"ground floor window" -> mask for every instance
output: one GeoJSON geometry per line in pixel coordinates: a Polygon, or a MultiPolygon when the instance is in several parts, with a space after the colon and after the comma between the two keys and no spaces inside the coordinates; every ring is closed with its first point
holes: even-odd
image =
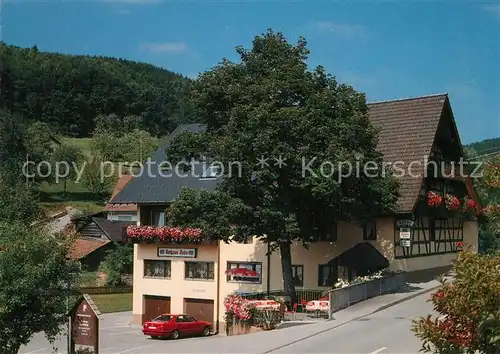
{"type": "Polygon", "coordinates": [[[144,277],[152,277],[171,278],[171,260],[144,260],[144,277]]]}
{"type": "Polygon", "coordinates": [[[292,271],[294,283],[295,286],[302,287],[303,285],[303,280],[304,266],[302,265],[292,265],[292,271]]]}
{"type": "Polygon", "coordinates": [[[214,280],[214,262],[185,262],[185,279],[197,279],[214,280]]]}
{"type": "Polygon", "coordinates": [[[262,263],[258,262],[228,262],[226,271],[227,277],[227,282],[235,282],[262,283],[262,263]]]}

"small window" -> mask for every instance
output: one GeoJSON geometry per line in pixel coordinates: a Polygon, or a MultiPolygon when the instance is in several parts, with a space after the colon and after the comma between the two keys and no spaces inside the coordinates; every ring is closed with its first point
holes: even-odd
{"type": "Polygon", "coordinates": [[[144,277],[150,277],[171,278],[171,260],[144,260],[144,277]]]}
{"type": "Polygon", "coordinates": [[[176,317],[176,322],[186,322],[185,317],[186,316],[180,315],[176,317]]]}
{"type": "Polygon", "coordinates": [[[199,279],[214,280],[214,262],[185,262],[185,279],[199,279]]]}
{"type": "Polygon", "coordinates": [[[302,265],[292,265],[292,270],[294,285],[300,287],[304,286],[303,285],[303,280],[304,266],[302,265]]]}
{"type": "Polygon", "coordinates": [[[117,218],[118,221],[131,221],[133,220],[133,216],[129,215],[118,215],[117,218]]]}
{"type": "Polygon", "coordinates": [[[151,225],[154,226],[165,226],[165,210],[163,209],[157,209],[152,211],[152,218],[151,225]]]}
{"type": "Polygon", "coordinates": [[[162,322],[169,322],[171,320],[172,316],[168,315],[161,315],[153,319],[153,321],[162,322]]]}
{"type": "Polygon", "coordinates": [[[375,220],[370,220],[372,221],[369,221],[363,225],[363,240],[377,240],[376,224],[375,220]]]}
{"type": "Polygon", "coordinates": [[[258,262],[228,262],[226,274],[227,274],[227,282],[235,282],[256,283],[260,284],[262,281],[262,263],[258,262]]]}
{"type": "Polygon", "coordinates": [[[330,265],[326,264],[328,265],[319,265],[318,270],[318,286],[326,287],[327,286],[333,286],[337,283],[338,279],[338,270],[336,265],[330,265]]]}
{"type": "Polygon", "coordinates": [[[188,315],[184,316],[184,322],[196,322],[196,320],[191,316],[186,316],[188,315]]]}

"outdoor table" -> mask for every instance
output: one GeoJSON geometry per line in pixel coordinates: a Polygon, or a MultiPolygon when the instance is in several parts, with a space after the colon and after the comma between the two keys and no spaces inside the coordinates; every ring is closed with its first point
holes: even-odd
{"type": "Polygon", "coordinates": [[[313,300],[315,301],[311,301],[307,302],[306,307],[305,305],[306,312],[313,312],[317,314],[319,317],[320,313],[326,312],[327,314],[329,310],[330,301],[320,300],[313,300]]]}

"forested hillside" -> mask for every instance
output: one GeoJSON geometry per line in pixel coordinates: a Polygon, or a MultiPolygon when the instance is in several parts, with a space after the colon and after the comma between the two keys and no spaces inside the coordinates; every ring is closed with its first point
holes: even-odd
{"type": "Polygon", "coordinates": [[[500,151],[500,137],[498,138],[486,139],[481,141],[472,143],[468,145],[466,145],[467,148],[472,149],[475,153],[475,154],[479,155],[491,153],[498,151],[500,151]]]}
{"type": "Polygon", "coordinates": [[[94,118],[99,115],[115,114],[119,117],[132,116],[141,116],[141,128],[155,135],[162,135],[173,130],[178,123],[190,122],[193,118],[192,108],[187,101],[186,95],[190,82],[188,78],[148,64],[103,57],[76,56],[41,52],[35,47],[28,49],[11,46],[0,43],[0,103],[2,107],[22,115],[30,121],[40,121],[48,123],[59,134],[81,137],[88,137],[94,128],[94,118]]]}

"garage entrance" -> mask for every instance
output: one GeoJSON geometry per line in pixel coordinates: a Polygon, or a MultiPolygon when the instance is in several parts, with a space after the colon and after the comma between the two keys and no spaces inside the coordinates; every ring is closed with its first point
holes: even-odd
{"type": "Polygon", "coordinates": [[[214,300],[204,299],[184,298],[184,311],[185,313],[194,317],[198,320],[206,321],[214,323],[214,300]]]}
{"type": "Polygon", "coordinates": [[[171,304],[170,297],[153,296],[149,295],[144,295],[144,313],[142,316],[142,323],[150,320],[161,314],[170,313],[171,304]]]}

